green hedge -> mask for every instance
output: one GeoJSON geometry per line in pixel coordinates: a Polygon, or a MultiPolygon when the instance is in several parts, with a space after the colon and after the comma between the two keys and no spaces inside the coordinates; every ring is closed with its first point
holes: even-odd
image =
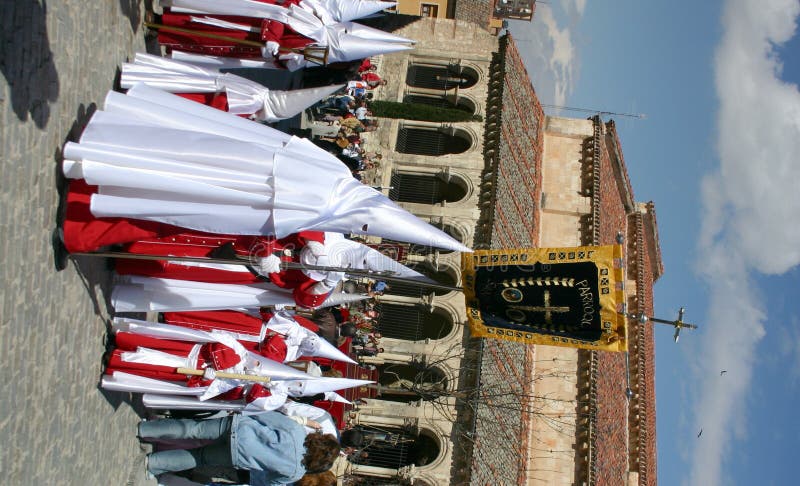
{"type": "Polygon", "coordinates": [[[371,110],[376,117],[403,119],[434,122],[451,122],[482,121],[481,115],[474,115],[464,110],[453,108],[439,107],[431,105],[416,103],[405,103],[377,100],[370,103],[371,110]]]}

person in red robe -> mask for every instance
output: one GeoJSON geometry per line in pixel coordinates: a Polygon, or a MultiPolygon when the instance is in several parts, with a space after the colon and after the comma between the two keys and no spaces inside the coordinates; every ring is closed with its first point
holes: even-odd
{"type": "MultiPolygon", "coordinates": [[[[221,343],[206,343],[200,344],[192,342],[162,339],[126,332],[117,332],[115,336],[115,348],[110,352],[103,374],[112,375],[118,371],[153,379],[175,382],[185,382],[187,387],[200,387],[209,386],[214,378],[211,370],[217,371],[228,369],[238,364],[242,360],[234,349],[221,343]],[[194,375],[190,376],[179,374],[174,367],[126,360],[125,353],[135,352],[141,348],[159,351],[187,359],[187,367],[198,369],[210,370],[205,376],[194,375]],[[196,356],[194,363],[189,363],[191,356],[196,356]]],[[[267,337],[256,346],[249,350],[271,360],[281,362],[286,353],[286,345],[279,336],[272,335],[267,337]]],[[[269,389],[258,384],[246,387],[238,386],[216,397],[223,400],[238,400],[246,396],[248,403],[256,399],[269,396],[269,389]]]]}
{"type": "MultiPolygon", "coordinates": [[[[160,45],[165,46],[168,54],[174,50],[198,54],[246,59],[260,59],[269,58],[278,53],[278,45],[282,48],[302,48],[315,42],[313,40],[298,33],[286,24],[274,20],[228,15],[189,14],[172,12],[169,8],[165,8],[159,24],[195,31],[197,34],[172,31],[168,29],[159,29],[157,38],[160,45]],[[228,28],[193,21],[192,17],[210,18],[250,27],[250,30],[228,28]],[[232,41],[207,37],[202,34],[212,34],[242,40],[264,43],[265,47],[258,47],[232,41]]],[[[287,7],[291,4],[298,4],[300,0],[288,0],[281,5],[287,7]]],[[[257,0],[266,3],[274,4],[274,1],[257,0]]]]}
{"type": "Polygon", "coordinates": [[[90,199],[97,189],[80,179],[72,179],[67,193],[65,217],[63,225],[63,244],[69,253],[95,251],[105,246],[122,245],[122,251],[135,254],[166,256],[212,257],[222,246],[238,257],[254,256],[270,263],[267,267],[261,266],[255,274],[243,267],[234,270],[185,264],[164,260],[152,260],[116,259],[116,273],[215,283],[246,284],[262,282],[267,274],[270,282],[281,288],[293,289],[293,297],[298,305],[310,308],[320,306],[333,289],[330,285],[320,287],[317,281],[298,269],[279,269],[280,261],[299,262],[301,250],[311,242],[323,245],[325,238],[324,232],[309,231],[293,234],[281,239],[264,236],[210,234],[157,222],[119,218],[97,218],[90,213],[90,199]]]}

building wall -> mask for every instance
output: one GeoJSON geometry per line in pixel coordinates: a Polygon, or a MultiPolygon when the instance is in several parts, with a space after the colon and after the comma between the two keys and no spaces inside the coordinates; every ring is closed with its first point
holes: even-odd
{"type": "Polygon", "coordinates": [[[397,3],[396,9],[397,13],[408,15],[414,15],[424,17],[429,17],[446,18],[451,1],[445,0],[402,0],[397,3]]]}
{"type": "MultiPolygon", "coordinates": [[[[576,399],[578,376],[578,350],[545,346],[534,346],[534,387],[535,403],[529,439],[529,458],[527,485],[570,485],[574,483],[577,419],[582,407],[576,399]]],[[[581,223],[591,212],[591,200],[584,186],[586,140],[592,137],[593,129],[591,120],[570,119],[547,116],[545,122],[542,162],[542,196],[539,238],[541,247],[578,246],[582,244],[581,223]]]]}
{"type": "Polygon", "coordinates": [[[587,139],[591,138],[593,133],[592,122],[587,120],[546,117],[543,158],[541,220],[539,237],[541,246],[577,246],[581,245],[581,220],[591,213],[591,198],[587,190],[584,158],[587,139]]]}

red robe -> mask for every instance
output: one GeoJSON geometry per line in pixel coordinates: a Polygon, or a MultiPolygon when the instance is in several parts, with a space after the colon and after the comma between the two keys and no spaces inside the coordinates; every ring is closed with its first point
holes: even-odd
{"type": "MultiPolygon", "coordinates": [[[[170,312],[161,314],[165,323],[177,326],[206,331],[221,330],[254,336],[260,336],[263,325],[272,318],[273,313],[266,311],[261,312],[262,319],[241,312],[229,310],[215,311],[170,312]]],[[[261,354],[268,351],[270,353],[269,358],[284,363],[288,350],[284,340],[277,334],[271,333],[261,342],[242,340],[238,341],[249,350],[261,354]]],[[[315,333],[319,330],[318,326],[311,321],[300,316],[293,316],[294,320],[303,327],[315,333]]]]}
{"type": "MultiPolygon", "coordinates": [[[[177,373],[176,368],[144,363],[135,363],[123,361],[121,353],[135,351],[140,347],[152,349],[187,358],[191,350],[199,343],[162,339],[126,332],[118,332],[115,336],[116,347],[112,352],[105,369],[104,374],[111,375],[117,371],[154,379],[176,382],[186,382],[187,387],[198,387],[207,386],[212,382],[200,376],[189,376],[177,373]]],[[[209,367],[220,370],[232,367],[240,361],[239,356],[229,347],[220,343],[205,343],[200,345],[200,350],[197,361],[197,370],[209,367]]],[[[261,346],[250,350],[269,359],[277,360],[286,355],[286,346],[278,336],[271,336],[264,340],[261,346]]],[[[216,397],[223,400],[237,400],[245,396],[245,387],[239,386],[216,397]]],[[[247,396],[248,402],[260,397],[269,396],[268,390],[262,386],[252,387],[247,396]]]]}
{"type": "MultiPolygon", "coordinates": [[[[224,235],[195,231],[162,223],[122,218],[95,218],[90,211],[90,197],[98,190],[81,179],[72,179],[69,186],[64,225],[64,242],[68,252],[90,252],[109,245],[123,245],[123,251],[136,254],[202,257],[208,257],[213,251],[226,244],[232,245],[237,255],[265,256],[278,253],[284,261],[299,261],[300,250],[310,241],[324,242],[324,232],[310,231],[293,234],[281,239],[263,236],[237,235],[224,235]],[[284,255],[282,250],[292,250],[291,256],[284,255]]],[[[116,273],[215,283],[246,284],[258,283],[264,280],[242,267],[242,271],[234,271],[185,265],[165,260],[138,260],[119,258],[116,263],[116,273]]],[[[328,296],[312,294],[311,289],[317,282],[299,270],[293,269],[270,274],[269,281],[282,288],[293,289],[293,296],[298,305],[311,308],[319,306],[328,296]]]]}
{"type": "MultiPolygon", "coordinates": [[[[162,16],[162,25],[177,27],[205,33],[265,43],[269,41],[276,42],[285,48],[301,48],[315,41],[298,33],[288,26],[278,21],[228,15],[216,15],[173,13],[167,7],[162,16]],[[258,32],[252,32],[236,29],[229,29],[191,21],[192,17],[208,17],[253,27],[258,32]]],[[[250,59],[263,59],[264,57],[259,47],[245,45],[230,41],[209,38],[201,35],[170,31],[161,28],[158,32],[159,44],[166,47],[168,52],[175,50],[206,55],[250,59]]],[[[290,0],[282,4],[286,6],[291,3],[299,3],[299,0],[290,0]]],[[[275,1],[257,0],[274,5],[275,1]]]]}
{"type": "MultiPolygon", "coordinates": [[[[165,323],[178,326],[207,331],[217,329],[242,334],[247,334],[256,336],[260,335],[263,324],[272,318],[273,313],[266,311],[261,311],[261,319],[241,312],[230,310],[214,311],[170,312],[161,314],[165,323]]],[[[319,330],[318,326],[311,321],[303,317],[295,315],[294,319],[298,324],[315,333],[319,330]]]]}

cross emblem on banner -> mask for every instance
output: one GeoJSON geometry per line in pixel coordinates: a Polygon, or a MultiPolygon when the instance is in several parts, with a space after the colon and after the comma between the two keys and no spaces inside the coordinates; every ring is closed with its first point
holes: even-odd
{"type": "Polygon", "coordinates": [[[510,305],[509,308],[525,311],[544,313],[545,323],[551,326],[552,322],[552,313],[568,313],[571,309],[567,306],[551,306],[551,295],[549,290],[545,290],[543,300],[544,298],[543,306],[530,306],[510,305]]]}

